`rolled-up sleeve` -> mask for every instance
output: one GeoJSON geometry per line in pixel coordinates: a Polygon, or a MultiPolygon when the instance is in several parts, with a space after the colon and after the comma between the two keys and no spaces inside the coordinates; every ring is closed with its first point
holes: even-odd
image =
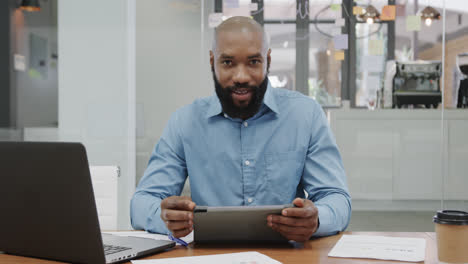
{"type": "Polygon", "coordinates": [[[345,172],[340,154],[324,113],[317,103],[313,112],[311,123],[311,135],[306,158],[302,180],[302,184],[308,195],[308,199],[312,200],[318,209],[319,220],[320,224],[314,236],[325,236],[335,234],[346,229],[349,223],[351,215],[351,198],[348,191],[345,172]]]}
{"type": "Polygon", "coordinates": [[[180,195],[187,177],[187,170],[182,140],[178,130],[178,120],[176,111],[171,117],[161,137],[152,153],[146,170],[132,198],[130,207],[131,222],[134,229],[143,229],[149,232],[167,234],[169,231],[160,217],[161,211],[160,205],[162,200],[173,195],[180,195]]]}

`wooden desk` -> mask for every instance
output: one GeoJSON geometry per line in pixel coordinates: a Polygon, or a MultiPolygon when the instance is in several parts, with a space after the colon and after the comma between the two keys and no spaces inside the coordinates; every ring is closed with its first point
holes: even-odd
{"type": "MultiPolygon", "coordinates": [[[[292,263],[302,264],[305,263],[357,264],[366,263],[407,263],[407,262],[375,260],[367,259],[357,259],[331,258],[327,256],[329,252],[343,234],[366,235],[377,235],[399,237],[407,237],[422,238],[426,239],[426,257],[425,261],[420,263],[438,264],[438,260],[435,233],[409,232],[345,232],[339,235],[312,240],[304,244],[304,248],[296,248],[286,245],[224,245],[220,244],[216,245],[197,245],[193,244],[186,248],[182,246],[178,246],[165,252],[160,253],[143,259],[154,259],[174,257],[195,256],[214,254],[232,253],[250,251],[256,251],[266,255],[285,264],[292,263]]],[[[13,263],[18,264],[55,264],[60,262],[40,260],[32,258],[19,257],[8,255],[0,255],[0,264],[9,264],[13,263]]]]}

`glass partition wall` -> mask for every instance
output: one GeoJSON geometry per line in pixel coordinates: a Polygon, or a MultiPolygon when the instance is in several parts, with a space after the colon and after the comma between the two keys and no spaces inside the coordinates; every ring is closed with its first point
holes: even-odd
{"type": "Polygon", "coordinates": [[[58,47],[57,24],[57,1],[51,1],[42,5],[41,12],[32,12],[22,11],[15,1],[2,1],[0,8],[2,13],[1,32],[2,36],[1,45],[2,62],[1,69],[1,85],[0,103],[1,107],[0,122],[0,139],[7,140],[19,140],[38,137],[54,139],[56,135],[56,129],[58,125],[58,47]]]}
{"type": "MultiPolygon", "coordinates": [[[[447,57],[449,44],[448,35],[452,38],[463,37],[464,27],[463,12],[451,1],[394,0],[318,1],[242,1],[215,1],[216,12],[222,12],[225,18],[236,15],[250,16],[263,25],[271,40],[272,56],[272,70],[269,77],[274,86],[298,91],[317,100],[326,112],[342,156],[348,179],[348,184],[353,200],[353,215],[349,230],[406,231],[433,231],[432,217],[440,208],[453,208],[466,210],[467,198],[454,183],[463,181],[467,187],[462,160],[462,153],[466,154],[466,141],[459,136],[466,130],[467,117],[463,110],[454,110],[449,114],[446,108],[453,108],[453,100],[447,96],[448,92],[455,94],[453,83],[447,84],[447,67],[451,67],[452,78],[463,78],[461,67],[454,67],[447,57]],[[444,51],[443,39],[447,37],[446,46],[444,51]]],[[[459,50],[459,63],[463,60],[463,50],[459,50]]]]}
{"type": "Polygon", "coordinates": [[[82,143],[86,148],[90,166],[112,166],[116,169],[115,178],[102,180],[95,185],[96,195],[101,223],[107,223],[106,229],[130,229],[129,202],[135,186],[135,132],[134,62],[135,42],[133,20],[135,13],[134,2],[124,0],[84,1],[27,1],[7,0],[0,3],[2,35],[0,48],[2,56],[0,95],[1,104],[0,140],[19,141],[61,141],[82,143]],[[28,4],[36,6],[27,9],[28,4]]]}
{"type": "MultiPolygon", "coordinates": [[[[113,0],[68,2],[40,1],[43,13],[27,13],[19,10],[17,1],[10,0],[7,9],[10,16],[2,34],[10,37],[0,45],[0,55],[8,59],[1,76],[9,76],[0,96],[1,140],[76,141],[84,143],[87,148],[91,165],[115,165],[120,167],[118,228],[129,228],[128,203],[135,186],[142,176],[154,147],[173,112],[197,98],[215,94],[209,59],[214,26],[230,16],[238,15],[249,16],[262,24],[269,37],[272,57],[269,79],[272,86],[297,91],[313,98],[322,106],[328,118],[342,157],[353,202],[353,214],[348,231],[433,231],[432,217],[440,208],[468,210],[467,172],[468,141],[466,135],[468,128],[466,66],[468,62],[468,8],[464,1],[450,0],[231,0],[137,0],[113,0]],[[52,25],[28,21],[36,16],[48,14],[50,9],[52,25]],[[46,122],[40,121],[45,114],[53,119],[46,122]],[[56,88],[46,81],[56,78],[56,88]],[[29,123],[21,123],[20,116],[26,117],[29,123]],[[102,20],[103,11],[112,15],[102,20]],[[51,29],[55,30],[56,38],[48,34],[51,29]],[[432,6],[436,12],[423,11],[432,6]]],[[[187,183],[183,195],[190,195],[190,189],[187,183]]]]}

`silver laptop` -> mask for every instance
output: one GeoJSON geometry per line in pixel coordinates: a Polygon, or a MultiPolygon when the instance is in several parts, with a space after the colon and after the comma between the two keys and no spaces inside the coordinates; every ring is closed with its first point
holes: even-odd
{"type": "Polygon", "coordinates": [[[101,235],[86,153],[84,146],[77,143],[0,142],[0,250],[10,254],[42,258],[77,263],[117,263],[168,249],[175,246],[175,242],[132,237],[122,237],[105,234],[101,235]]]}

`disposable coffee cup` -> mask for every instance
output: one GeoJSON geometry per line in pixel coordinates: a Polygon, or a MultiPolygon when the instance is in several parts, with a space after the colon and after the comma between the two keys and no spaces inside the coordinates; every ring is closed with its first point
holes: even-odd
{"type": "Polygon", "coordinates": [[[435,223],[435,227],[437,238],[437,244],[439,261],[442,263],[468,263],[468,213],[463,211],[449,210],[438,211],[433,218],[433,222],[435,223]]]}

